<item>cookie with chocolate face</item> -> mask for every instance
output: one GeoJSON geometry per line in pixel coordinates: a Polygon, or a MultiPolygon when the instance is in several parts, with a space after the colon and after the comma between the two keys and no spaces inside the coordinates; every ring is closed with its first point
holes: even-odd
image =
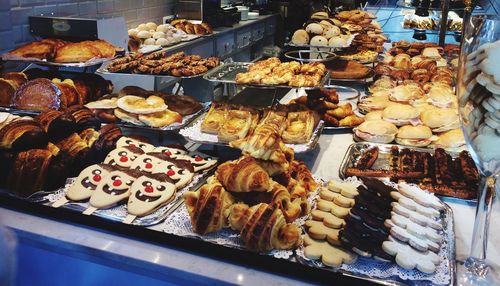
{"type": "Polygon", "coordinates": [[[188,154],[188,151],[181,145],[169,145],[165,146],[156,147],[153,152],[159,152],[171,157],[175,157],[179,155],[184,155],[188,154]]]}
{"type": "Polygon", "coordinates": [[[135,147],[127,146],[129,147],[123,147],[117,148],[111,151],[106,157],[104,161],[105,164],[109,164],[113,166],[117,166],[125,168],[130,168],[134,160],[145,152],[141,148],[135,147]]]}
{"type": "Polygon", "coordinates": [[[167,159],[168,158],[167,156],[162,154],[163,153],[147,153],[139,156],[133,161],[131,167],[130,165],[130,169],[143,171],[145,172],[152,173],[155,166],[161,163],[167,159]]]}
{"type": "Polygon", "coordinates": [[[153,152],[155,148],[154,146],[148,143],[129,137],[125,136],[123,136],[117,141],[116,146],[117,148],[124,147],[137,147],[141,149],[145,152],[153,152]]]}
{"type": "Polygon", "coordinates": [[[217,162],[217,159],[209,156],[205,154],[198,152],[191,152],[189,153],[184,155],[180,155],[172,156],[173,158],[178,159],[190,161],[194,168],[194,172],[198,172],[202,171],[207,170],[215,166],[217,162]]]}
{"type": "Polygon", "coordinates": [[[154,167],[153,172],[155,174],[164,174],[168,176],[174,183],[178,190],[188,185],[193,179],[194,175],[194,168],[190,161],[171,158],[169,158],[154,167]]]}
{"type": "Polygon", "coordinates": [[[135,180],[130,189],[131,194],[128,201],[127,208],[129,214],[136,216],[143,216],[148,214],[171,201],[175,198],[176,187],[166,174],[148,174],[140,177],[135,180]]]}
{"type": "Polygon", "coordinates": [[[96,164],[88,167],[81,171],[79,175],[74,182],[67,191],[66,196],[69,200],[75,201],[79,201],[89,199],[99,183],[106,178],[111,171],[113,171],[113,167],[109,165],[105,164],[96,164]]]}
{"type": "Polygon", "coordinates": [[[117,170],[109,173],[107,177],[100,182],[90,198],[90,205],[97,209],[103,209],[108,208],[123,200],[128,198],[130,195],[130,188],[135,180],[143,174],[140,172],[129,170],[119,171],[121,170],[117,170]]]}

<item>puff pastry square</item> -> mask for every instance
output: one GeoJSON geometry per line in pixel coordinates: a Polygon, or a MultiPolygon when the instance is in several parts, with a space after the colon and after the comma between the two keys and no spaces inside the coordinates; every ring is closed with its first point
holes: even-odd
{"type": "Polygon", "coordinates": [[[282,138],[284,143],[293,144],[300,144],[308,142],[314,130],[315,126],[315,119],[312,111],[301,111],[299,112],[289,112],[287,118],[289,123],[287,127],[282,134],[282,138]]]}
{"type": "Polygon", "coordinates": [[[226,106],[217,104],[213,102],[210,108],[201,125],[201,131],[207,133],[214,134],[218,134],[219,130],[224,123],[228,112],[226,106]]]}
{"type": "Polygon", "coordinates": [[[249,111],[237,110],[229,110],[223,124],[219,130],[218,136],[218,140],[227,142],[243,138],[247,135],[250,129],[252,122],[252,115],[249,111]]]}

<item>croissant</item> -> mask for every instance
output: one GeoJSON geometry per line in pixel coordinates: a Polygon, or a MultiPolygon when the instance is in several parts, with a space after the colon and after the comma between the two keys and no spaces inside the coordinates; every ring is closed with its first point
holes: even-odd
{"type": "Polygon", "coordinates": [[[269,188],[269,176],[265,170],[258,164],[255,159],[249,156],[245,156],[237,161],[227,162],[219,166],[216,173],[216,177],[227,190],[233,192],[266,192],[269,188]]]}
{"type": "Polygon", "coordinates": [[[354,115],[350,115],[344,118],[339,121],[339,126],[344,126],[353,127],[359,125],[364,122],[364,120],[363,118],[353,114],[354,115]]]}
{"type": "Polygon", "coordinates": [[[340,119],[344,118],[353,114],[352,107],[350,103],[348,103],[337,107],[337,108],[332,110],[328,110],[326,113],[331,116],[336,117],[334,118],[340,119]]]}
{"type": "Polygon", "coordinates": [[[247,248],[254,251],[268,251],[274,249],[292,249],[297,247],[300,242],[300,230],[295,224],[286,223],[285,218],[281,210],[275,205],[271,205],[262,203],[252,207],[242,204],[236,204],[231,207],[229,221],[232,228],[240,231],[240,238],[244,241],[247,248]]]}
{"type": "Polygon", "coordinates": [[[314,130],[316,123],[315,117],[312,111],[301,111],[297,112],[289,112],[288,116],[288,120],[289,124],[285,130],[282,135],[283,141],[286,143],[297,144],[304,143],[308,142],[314,130]]]}
{"type": "Polygon", "coordinates": [[[293,160],[290,164],[290,166],[291,176],[298,181],[300,185],[304,187],[308,193],[318,188],[318,184],[313,177],[311,172],[305,164],[305,163],[301,161],[293,160]]]}

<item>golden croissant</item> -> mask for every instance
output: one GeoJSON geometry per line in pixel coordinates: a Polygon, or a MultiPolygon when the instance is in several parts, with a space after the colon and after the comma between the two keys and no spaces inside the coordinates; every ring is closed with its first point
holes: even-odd
{"type": "Polygon", "coordinates": [[[217,231],[229,226],[227,218],[228,219],[230,207],[234,202],[233,198],[223,187],[217,180],[211,179],[208,184],[203,185],[197,192],[185,192],[183,196],[187,209],[191,219],[192,226],[195,232],[204,235],[208,233],[217,231]]]}
{"type": "Polygon", "coordinates": [[[232,228],[240,231],[240,237],[244,242],[247,248],[254,251],[269,251],[273,249],[292,249],[297,247],[300,242],[300,230],[295,224],[286,223],[285,218],[280,208],[275,205],[270,205],[265,203],[261,203],[252,207],[242,204],[236,204],[231,207],[229,221],[232,228]]]}
{"type": "Polygon", "coordinates": [[[318,188],[318,184],[313,177],[311,172],[307,167],[304,162],[295,160],[294,160],[290,163],[290,167],[291,175],[301,186],[305,188],[305,189],[308,193],[318,188]]]}
{"type": "Polygon", "coordinates": [[[243,156],[240,160],[236,161],[227,162],[219,166],[216,173],[217,178],[228,191],[235,192],[266,192],[269,188],[269,174],[259,165],[258,165],[255,159],[249,156],[243,156]]]}

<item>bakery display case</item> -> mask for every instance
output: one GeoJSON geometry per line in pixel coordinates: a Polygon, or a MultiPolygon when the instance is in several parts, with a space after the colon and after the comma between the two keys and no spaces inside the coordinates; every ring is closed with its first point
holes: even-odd
{"type": "MultiPolygon", "coordinates": [[[[380,3],[356,9],[340,8],[312,12],[292,34],[276,57],[264,57],[260,51],[264,45],[273,44],[283,24],[279,14],[266,15],[223,28],[180,18],[164,23],[128,23],[128,53],[120,54],[113,40],[92,34],[99,22],[54,18],[33,18],[33,30],[43,38],[7,51],[4,55],[16,55],[34,63],[41,61],[40,66],[0,72],[0,215],[4,224],[15,232],[19,243],[17,254],[20,268],[37,269],[27,278],[18,270],[17,285],[66,284],[69,278],[83,282],[82,272],[89,273],[85,283],[98,284],[115,276],[124,283],[181,284],[268,284],[458,285],[469,272],[464,267],[475,210],[484,173],[477,165],[477,150],[468,148],[469,140],[482,148],[489,145],[480,138],[498,133],[495,96],[481,97],[495,93],[497,72],[491,64],[497,43],[485,44],[469,57],[469,65],[460,65],[465,56],[453,36],[465,26],[457,0],[448,4],[456,15],[437,11],[441,1],[400,1],[390,6],[380,3]],[[473,94],[472,105],[456,97],[457,86],[464,78],[459,70],[475,77],[474,88],[458,87],[459,94],[473,94]],[[67,71],[68,64],[83,64],[99,59],[97,70],[67,71]],[[448,17],[447,29],[456,29],[440,43],[438,33],[444,14],[448,17]],[[428,40],[412,40],[414,29],[427,32],[428,40]],[[54,38],[67,24],[72,37],[54,38]],[[461,128],[468,124],[477,129],[464,135],[461,128]],[[45,35],[48,22],[59,32],[45,35]],[[467,112],[470,123],[459,116],[459,112],[467,112]],[[80,34],[72,30],[86,22],[80,34]],[[61,262],[72,266],[61,272],[61,262]]],[[[199,6],[205,0],[191,3],[183,2],[178,8],[199,6]]],[[[495,261],[495,242],[487,256],[495,261]]],[[[252,7],[260,9],[270,3],[256,2],[252,7]]],[[[492,231],[491,240],[498,242],[498,232],[492,231]]],[[[491,163],[498,159],[493,151],[488,157],[491,163]]],[[[474,13],[489,9],[483,4],[474,13]]],[[[483,36],[481,44],[492,40],[483,36]]]]}

